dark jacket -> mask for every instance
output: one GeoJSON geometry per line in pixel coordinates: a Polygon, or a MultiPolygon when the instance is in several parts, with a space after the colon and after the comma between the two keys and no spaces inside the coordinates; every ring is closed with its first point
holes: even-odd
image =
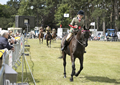
{"type": "Polygon", "coordinates": [[[9,40],[3,37],[0,37],[0,49],[8,48],[6,49],[11,50],[9,49],[13,48],[13,46],[10,46],[8,41],[9,40]]]}

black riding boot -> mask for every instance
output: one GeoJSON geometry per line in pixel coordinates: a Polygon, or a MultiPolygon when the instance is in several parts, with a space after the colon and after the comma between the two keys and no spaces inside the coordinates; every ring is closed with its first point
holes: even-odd
{"type": "Polygon", "coordinates": [[[63,47],[62,46],[61,51],[65,50],[65,49],[68,45],[68,41],[65,40],[63,47]]]}

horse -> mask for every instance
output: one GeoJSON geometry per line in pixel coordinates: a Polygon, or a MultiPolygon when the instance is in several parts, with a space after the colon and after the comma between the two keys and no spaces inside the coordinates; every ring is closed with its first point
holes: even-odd
{"type": "Polygon", "coordinates": [[[56,41],[56,38],[57,36],[55,31],[52,35],[52,40],[55,41],[56,41]]]}
{"type": "Polygon", "coordinates": [[[51,42],[52,36],[49,31],[48,31],[45,37],[46,41],[48,47],[51,47],[51,42]]]}
{"type": "MultiPolygon", "coordinates": [[[[63,63],[64,69],[64,78],[66,78],[66,54],[70,55],[71,57],[72,67],[72,71],[70,81],[73,81],[73,77],[74,75],[77,76],[79,75],[83,68],[83,57],[85,49],[85,48],[88,44],[88,39],[90,36],[90,30],[89,32],[90,26],[89,29],[86,29],[84,25],[84,30],[80,29],[79,30],[76,35],[74,35],[69,43],[69,44],[65,50],[63,51],[62,52],[63,63]],[[78,58],[80,62],[80,68],[78,72],[76,74],[75,71],[75,59],[78,58]]],[[[64,36],[61,43],[61,49],[64,44],[64,42],[67,36],[64,36]]]]}
{"type": "Polygon", "coordinates": [[[40,44],[43,43],[43,39],[44,35],[42,31],[40,31],[39,34],[39,42],[40,44]],[[42,38],[42,42],[41,40],[42,38]]]}

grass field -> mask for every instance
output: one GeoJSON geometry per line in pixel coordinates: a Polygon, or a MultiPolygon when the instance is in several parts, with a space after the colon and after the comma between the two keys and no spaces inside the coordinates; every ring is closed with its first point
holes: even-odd
{"type": "MultiPolygon", "coordinates": [[[[32,72],[33,71],[33,75],[35,79],[36,83],[36,85],[120,85],[120,42],[111,42],[93,41],[89,41],[89,44],[87,48],[86,49],[87,53],[84,54],[84,67],[81,73],[78,77],[74,77],[74,82],[70,82],[69,79],[72,71],[71,64],[70,56],[67,56],[67,64],[66,66],[67,78],[63,78],[63,61],[64,60],[57,58],[61,56],[60,46],[60,42],[62,41],[58,40],[55,44],[55,42],[52,42],[51,48],[47,48],[45,40],[43,44],[39,44],[38,39],[29,39],[28,42],[29,43],[31,47],[30,50],[31,54],[31,58],[34,63],[33,65],[32,61],[31,63],[30,56],[27,56],[27,59],[31,68],[32,72]],[[33,70],[32,69],[33,67],[33,70]]],[[[24,69],[24,78],[28,78],[28,81],[30,85],[34,85],[28,68],[27,66],[27,74],[24,69]]],[[[21,80],[21,70],[22,72],[21,66],[16,70],[18,73],[18,82],[22,81],[21,80]]],[[[75,63],[76,65],[76,72],[79,68],[79,62],[77,58],[75,63]]]]}

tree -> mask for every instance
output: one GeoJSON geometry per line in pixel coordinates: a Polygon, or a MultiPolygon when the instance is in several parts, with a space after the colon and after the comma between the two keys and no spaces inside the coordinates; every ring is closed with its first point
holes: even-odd
{"type": "Polygon", "coordinates": [[[11,26],[14,24],[10,22],[12,22],[11,14],[9,10],[10,10],[10,7],[6,5],[1,5],[0,3],[0,12],[1,10],[0,15],[0,27],[4,29],[6,29],[11,26]]]}
{"type": "Polygon", "coordinates": [[[20,8],[18,12],[19,15],[27,15],[32,16],[30,15],[35,16],[35,20],[36,26],[43,26],[44,27],[48,25],[51,27],[55,27],[56,25],[56,23],[54,21],[54,14],[57,7],[57,4],[60,2],[57,0],[58,1],[54,0],[22,0],[20,4],[20,8]],[[31,5],[33,8],[34,9],[30,9],[31,5]]]}
{"type": "Polygon", "coordinates": [[[55,10],[57,10],[57,5],[59,4],[59,0],[44,0],[46,1],[45,4],[43,17],[42,21],[43,19],[42,23],[45,28],[47,25],[48,25],[53,28],[54,28],[58,27],[56,25],[55,18],[54,14],[55,16],[55,10]]]}
{"type": "Polygon", "coordinates": [[[69,26],[71,20],[68,18],[64,18],[64,13],[69,13],[69,8],[71,7],[67,5],[69,4],[61,4],[56,11],[55,16],[55,21],[57,22],[57,26],[60,26],[61,23],[63,28],[64,26],[64,28],[69,26]]]}
{"type": "Polygon", "coordinates": [[[9,26],[14,26],[15,20],[15,15],[22,15],[35,16],[35,20],[36,26],[41,26],[45,27],[48,25],[51,27],[58,27],[62,22],[63,27],[68,27],[68,25],[72,19],[72,18],[76,16],[78,11],[80,10],[84,10],[85,14],[84,19],[85,17],[85,25],[88,27],[91,22],[96,22],[96,26],[98,30],[103,30],[104,27],[104,30],[108,28],[112,28],[118,30],[120,30],[119,26],[118,15],[118,11],[120,7],[120,1],[118,0],[82,0],[11,0],[7,2],[7,6],[0,6],[0,18],[1,18],[0,22],[3,23],[5,28],[6,28],[9,26]],[[65,18],[63,17],[64,13],[69,13],[70,18],[65,18]],[[7,20],[2,22],[1,20],[5,20],[3,19],[7,20]],[[32,7],[33,9],[30,8],[32,7]],[[3,10],[4,8],[4,12],[3,10]]]}

